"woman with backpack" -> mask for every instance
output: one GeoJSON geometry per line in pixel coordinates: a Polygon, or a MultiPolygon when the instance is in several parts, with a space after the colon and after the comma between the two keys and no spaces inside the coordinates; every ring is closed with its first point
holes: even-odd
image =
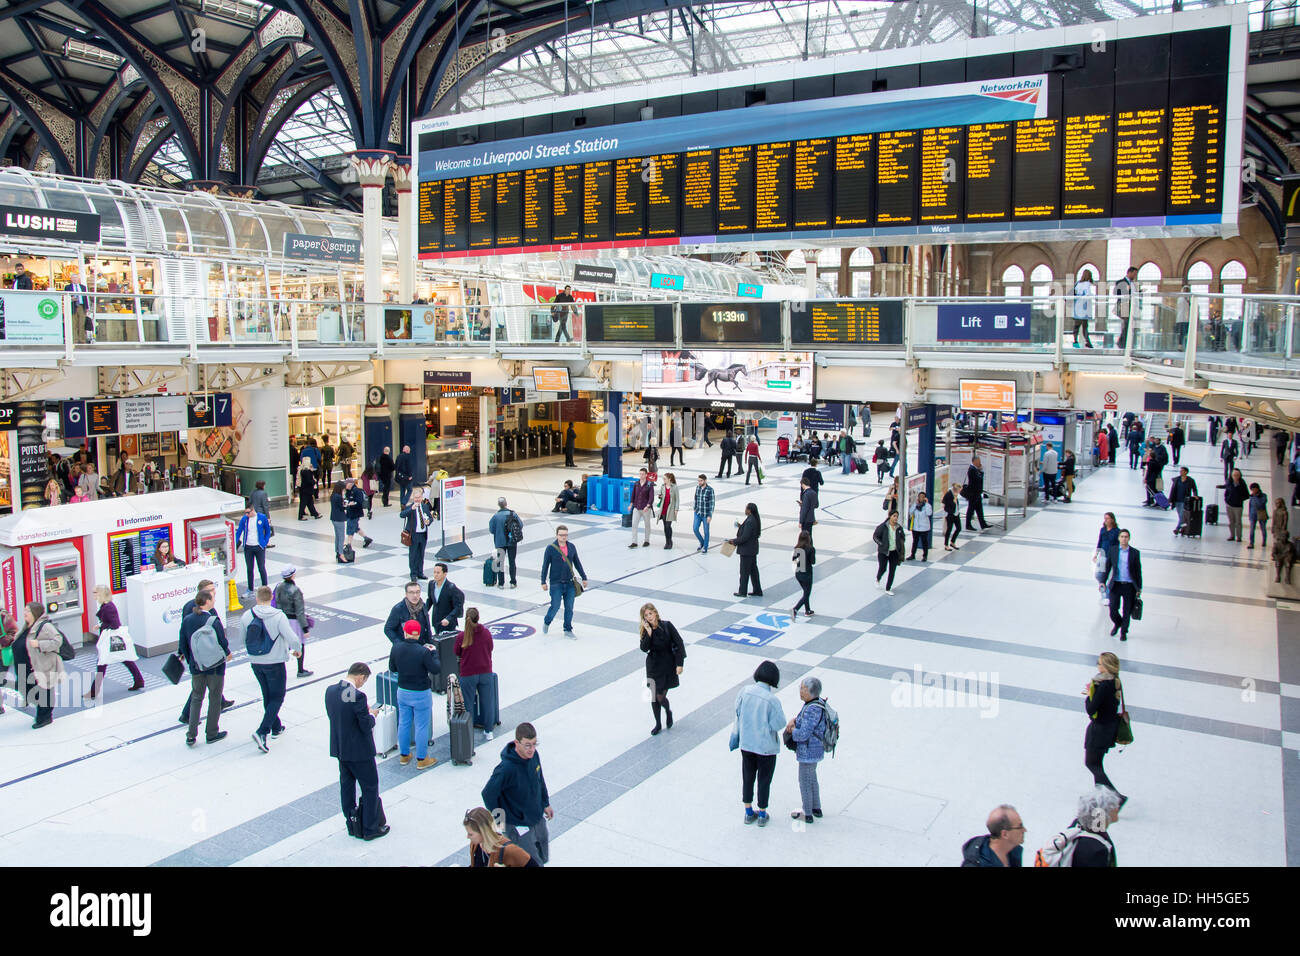
{"type": "Polygon", "coordinates": [[[1119,679],[1120,661],[1114,653],[1104,652],[1098,656],[1098,673],[1084,686],[1085,707],[1089,720],[1085,735],[1085,765],[1092,774],[1096,785],[1107,787],[1118,796],[1120,809],[1127,801],[1127,796],[1120,794],[1106,775],[1103,765],[1104,756],[1116,743],[1123,711],[1122,685],[1119,679]]]}
{"type": "Polygon", "coordinates": [[[656,607],[651,602],[642,606],[640,613],[640,650],[646,654],[646,679],[653,696],[651,707],[655,723],[649,735],[654,736],[661,732],[661,711],[665,712],[667,729],[672,729],[673,717],[667,692],[679,686],[678,678],[683,670],[686,653],[683,641],[672,622],[661,620],[656,607]]]}
{"type": "MultiPolygon", "coordinates": [[[[26,687],[20,687],[20,697],[24,699],[24,705],[35,702],[36,718],[31,729],[37,729],[52,724],[55,692],[58,686],[66,677],[61,649],[66,639],[50,619],[44,616],[45,608],[43,602],[33,601],[25,604],[24,615],[25,626],[17,638],[24,646],[28,663],[26,687]]],[[[15,665],[19,660],[15,654],[15,665]]]]}
{"type": "Polygon", "coordinates": [[[801,680],[799,692],[803,704],[798,714],[789,721],[785,729],[787,747],[793,746],[796,756],[802,811],[793,811],[790,817],[808,824],[823,816],[817,774],[817,765],[824,757],[824,734],[828,717],[826,708],[821,701],[822,685],[818,678],[809,676],[801,680]]]}

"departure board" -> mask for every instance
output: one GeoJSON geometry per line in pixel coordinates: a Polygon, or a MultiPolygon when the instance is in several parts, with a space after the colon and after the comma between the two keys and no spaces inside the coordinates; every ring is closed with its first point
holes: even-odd
{"type": "Polygon", "coordinates": [[[674,306],[670,303],[636,304],[607,303],[609,304],[588,305],[584,311],[584,330],[587,341],[606,342],[660,342],[671,343],[674,339],[674,306]]]}
{"type": "Polygon", "coordinates": [[[580,164],[554,167],[552,190],[552,238],[555,243],[577,242],[581,239],[583,220],[582,216],[583,202],[583,168],[580,164]]]}
{"type": "Polygon", "coordinates": [[[682,192],[681,227],[682,235],[686,237],[711,236],[717,232],[716,203],[715,150],[697,150],[685,153],[682,192]]]}
{"type": "Polygon", "coordinates": [[[554,109],[545,131],[495,139],[500,122],[471,115],[416,121],[417,253],[422,259],[587,248],[797,242],[806,238],[862,244],[877,235],[887,244],[944,232],[958,241],[987,241],[1018,222],[1087,235],[1116,224],[1155,237],[1213,234],[1209,227],[1229,220],[1238,185],[1226,178],[1227,134],[1241,123],[1244,79],[1228,70],[1234,43],[1243,43],[1247,28],[1218,9],[1197,16],[1174,14],[1167,34],[1151,23],[1098,49],[1072,26],[1047,47],[1018,49],[1014,57],[947,60],[954,79],[938,85],[888,87],[884,93],[852,92],[791,101],[788,96],[703,113],[618,101],[625,109],[592,120],[583,104],[554,109]]]}
{"type": "Polygon", "coordinates": [[[965,217],[968,222],[993,221],[1004,221],[1010,218],[1011,200],[1013,137],[1014,129],[1011,123],[975,124],[967,129],[965,176],[966,187],[965,217]]]}
{"type": "Polygon", "coordinates": [[[420,183],[418,193],[417,224],[418,254],[441,252],[443,243],[443,181],[420,183]]]}
{"type": "Polygon", "coordinates": [[[646,209],[644,172],[648,170],[649,161],[638,158],[619,159],[615,165],[614,192],[614,240],[639,238],[645,235],[645,217],[646,209]]]}
{"type": "Polygon", "coordinates": [[[646,233],[650,238],[679,236],[678,217],[678,197],[682,195],[681,160],[679,154],[663,154],[647,158],[643,167],[646,193],[646,233]]]}
{"type": "Polygon", "coordinates": [[[524,175],[522,171],[514,170],[496,174],[495,191],[495,231],[497,245],[519,245],[523,243],[524,175]]]}
{"type": "Polygon", "coordinates": [[[614,164],[608,161],[585,164],[583,179],[583,223],[582,238],[584,242],[609,242],[612,238],[613,204],[613,182],[614,164]]]}
{"type": "Polygon", "coordinates": [[[792,202],[794,229],[825,229],[830,227],[832,210],[832,189],[834,162],[832,155],[833,142],[829,137],[799,141],[795,144],[792,186],[792,202]]]}
{"type": "Polygon", "coordinates": [[[718,210],[717,231],[719,235],[731,232],[750,232],[753,228],[754,211],[753,198],[755,181],[754,158],[755,147],[751,146],[726,147],[717,151],[717,206],[718,210]]]}
{"type": "Polygon", "coordinates": [[[1066,218],[1105,218],[1111,216],[1111,199],[1113,140],[1113,115],[1104,111],[1066,115],[1064,122],[1062,178],[1062,215],[1066,218]]]}
{"type": "Polygon", "coordinates": [[[551,242],[553,202],[552,194],[553,180],[550,169],[529,169],[524,171],[524,235],[523,242],[524,246],[547,245],[551,242]]]}
{"type": "Polygon", "coordinates": [[[870,226],[872,220],[871,211],[873,207],[875,166],[873,159],[873,136],[868,134],[836,138],[834,162],[835,174],[834,222],[837,228],[870,226]]]}
{"type": "Polygon", "coordinates": [[[491,175],[471,177],[469,185],[469,246],[476,249],[492,247],[494,231],[495,176],[491,175]]]}
{"type": "Polygon", "coordinates": [[[922,223],[960,222],[964,212],[963,193],[966,132],[962,127],[952,126],[923,130],[921,138],[919,218],[922,223]]]}
{"type": "Polygon", "coordinates": [[[791,228],[792,216],[792,169],[793,151],[791,142],[763,144],[757,147],[755,162],[755,231],[787,231],[791,228]]]}
{"type": "Polygon", "coordinates": [[[463,178],[444,181],[443,248],[447,250],[462,250],[468,248],[469,223],[468,218],[468,181],[463,178]]]}
{"type": "Polygon", "coordinates": [[[1012,218],[1018,220],[1050,220],[1060,218],[1060,119],[1044,118],[1014,123],[1014,177],[1012,185],[1012,218]]]}
{"type": "Polygon", "coordinates": [[[804,310],[791,312],[791,340],[795,345],[901,345],[903,341],[903,305],[901,300],[883,300],[815,300],[807,303],[804,310]]]}

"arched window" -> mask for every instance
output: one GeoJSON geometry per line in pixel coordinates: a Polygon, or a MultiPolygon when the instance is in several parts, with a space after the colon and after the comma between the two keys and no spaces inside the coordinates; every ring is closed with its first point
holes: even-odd
{"type": "Polygon", "coordinates": [[[874,262],[874,257],[869,247],[860,247],[852,251],[849,260],[849,267],[852,286],[852,296],[861,298],[870,297],[872,289],[872,277],[874,262]]]}
{"type": "Polygon", "coordinates": [[[1241,295],[1244,289],[1244,281],[1248,275],[1246,268],[1240,261],[1232,260],[1223,266],[1220,272],[1220,287],[1224,296],[1223,305],[1223,321],[1241,320],[1243,313],[1243,302],[1241,295]]]}
{"type": "Polygon", "coordinates": [[[1195,297],[1193,300],[1195,313],[1199,321],[1208,320],[1210,313],[1210,303],[1207,297],[1210,291],[1210,284],[1213,279],[1214,273],[1209,264],[1203,260],[1198,260],[1188,270],[1187,279],[1190,290],[1195,297]]]}
{"type": "Polygon", "coordinates": [[[841,254],[839,248],[827,248],[820,250],[817,257],[818,277],[820,281],[825,281],[838,295],[839,285],[838,281],[841,262],[841,254]]]}
{"type": "Polygon", "coordinates": [[[1051,285],[1053,278],[1052,270],[1048,265],[1040,263],[1032,271],[1030,275],[1030,281],[1032,288],[1032,293],[1035,298],[1048,298],[1051,294],[1051,285]]]}
{"type": "Polygon", "coordinates": [[[1002,274],[1003,294],[1007,299],[1020,299],[1025,276],[1023,271],[1020,267],[1013,264],[1008,266],[1002,274]]]}
{"type": "Polygon", "coordinates": [[[1153,262],[1149,261],[1139,267],[1137,277],[1137,284],[1142,321],[1150,327],[1155,323],[1159,301],[1160,281],[1163,276],[1158,265],[1153,262]]]}

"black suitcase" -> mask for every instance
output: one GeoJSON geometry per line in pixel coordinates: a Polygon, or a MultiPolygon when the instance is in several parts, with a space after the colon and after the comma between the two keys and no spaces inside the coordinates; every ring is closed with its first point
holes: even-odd
{"type": "Polygon", "coordinates": [[[436,634],[434,641],[435,651],[439,656],[441,672],[432,679],[434,692],[442,694],[447,692],[447,679],[449,675],[459,676],[459,662],[454,651],[454,645],[457,632],[453,631],[449,631],[436,634]]]}
{"type": "Polygon", "coordinates": [[[453,675],[450,681],[447,703],[450,746],[453,765],[470,765],[474,755],[472,717],[465,709],[463,699],[457,678],[453,675]]]}
{"type": "Polygon", "coordinates": [[[1183,535],[1191,537],[1202,537],[1204,513],[1203,499],[1198,496],[1192,496],[1187,499],[1184,509],[1184,518],[1183,535]]]}
{"type": "Polygon", "coordinates": [[[1204,522],[1212,525],[1217,525],[1219,518],[1219,505],[1216,503],[1205,507],[1204,512],[1204,522]]]}

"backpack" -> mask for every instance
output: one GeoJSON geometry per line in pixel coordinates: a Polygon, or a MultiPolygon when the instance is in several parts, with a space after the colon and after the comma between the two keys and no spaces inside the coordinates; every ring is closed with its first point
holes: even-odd
{"type": "Polygon", "coordinates": [[[1099,836],[1076,825],[1070,827],[1056,835],[1048,845],[1037,851],[1034,862],[1034,867],[1072,867],[1073,855],[1080,839],[1086,837],[1106,844],[1105,840],[1099,836]]]}
{"type": "Polygon", "coordinates": [[[508,516],[504,529],[506,537],[509,543],[517,545],[523,541],[523,532],[522,521],[516,513],[511,511],[508,516]]]}
{"type": "Polygon", "coordinates": [[[825,751],[833,756],[840,734],[840,725],[838,715],[825,698],[821,698],[816,703],[824,710],[824,718],[822,725],[821,737],[825,751]]]}
{"type": "Polygon", "coordinates": [[[264,620],[254,613],[249,625],[245,633],[245,646],[249,656],[262,656],[270,653],[274,645],[274,641],[269,634],[264,620]]]}
{"type": "Polygon", "coordinates": [[[219,664],[226,656],[219,643],[214,625],[215,617],[210,615],[204,624],[190,636],[190,651],[197,671],[207,671],[219,664]]]}

